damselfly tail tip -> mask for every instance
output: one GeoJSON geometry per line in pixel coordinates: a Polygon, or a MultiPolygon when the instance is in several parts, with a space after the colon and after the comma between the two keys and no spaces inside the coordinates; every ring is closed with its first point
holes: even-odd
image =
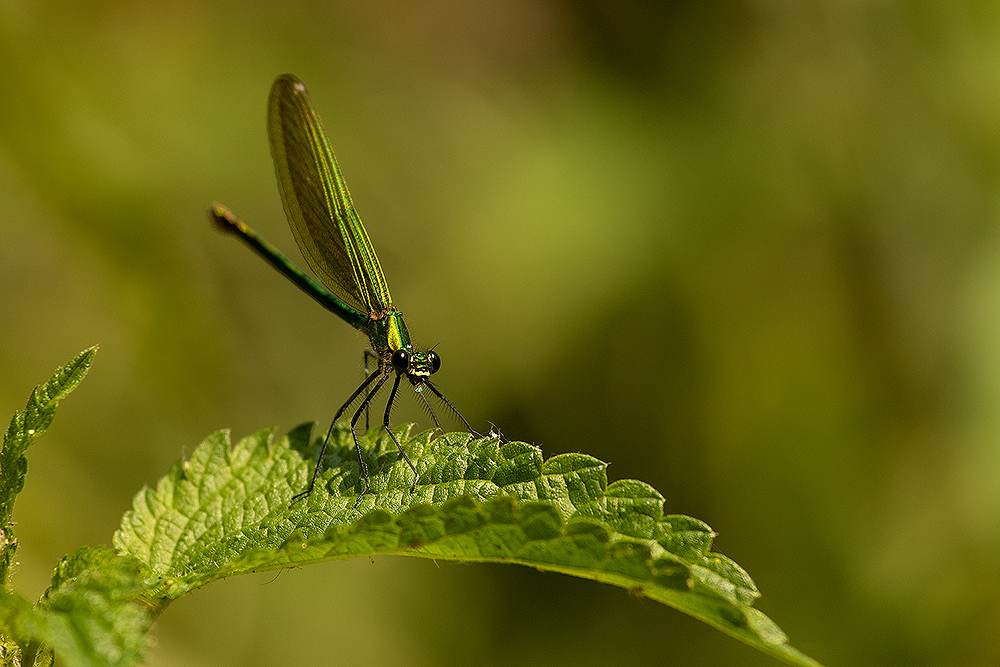
{"type": "Polygon", "coordinates": [[[208,212],[209,218],[218,229],[224,232],[231,233],[245,230],[245,225],[227,207],[217,202],[214,202],[208,212]]]}

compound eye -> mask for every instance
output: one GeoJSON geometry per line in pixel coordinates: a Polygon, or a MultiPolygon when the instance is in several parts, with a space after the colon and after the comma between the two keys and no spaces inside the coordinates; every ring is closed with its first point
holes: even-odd
{"type": "Polygon", "coordinates": [[[440,368],[441,362],[439,355],[432,350],[427,353],[428,361],[430,365],[430,373],[432,374],[437,372],[440,368]]]}
{"type": "Polygon", "coordinates": [[[408,369],[410,361],[410,355],[405,349],[399,349],[394,352],[391,358],[391,362],[393,366],[397,371],[406,372],[408,369]]]}

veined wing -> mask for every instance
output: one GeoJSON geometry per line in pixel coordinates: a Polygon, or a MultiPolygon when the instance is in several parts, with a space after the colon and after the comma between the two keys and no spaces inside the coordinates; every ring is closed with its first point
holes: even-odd
{"type": "Polygon", "coordinates": [[[270,96],[268,121],[271,150],[281,196],[293,234],[308,264],[323,284],[352,307],[369,314],[391,305],[391,297],[378,260],[361,220],[355,210],[348,190],[320,120],[301,81],[292,74],[283,74],[273,84],[270,96]]]}

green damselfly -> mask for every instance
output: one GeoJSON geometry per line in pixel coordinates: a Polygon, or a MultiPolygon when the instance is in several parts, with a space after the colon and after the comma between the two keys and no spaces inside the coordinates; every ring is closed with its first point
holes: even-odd
{"type": "Polygon", "coordinates": [[[460,419],[471,433],[479,435],[429,379],[440,368],[440,356],[433,350],[415,351],[400,311],[394,308],[380,264],[361,220],[355,210],[350,195],[322,125],[304,85],[295,75],[283,74],[273,84],[269,100],[268,125],[271,150],[283,205],[294,237],[311,270],[319,277],[319,284],[219,203],[209,209],[210,218],[219,228],[238,237],[318,303],[367,335],[373,351],[365,351],[365,368],[369,358],[377,359],[377,369],[370,373],[335,414],[322,445],[308,488],[294,497],[292,502],[311,493],[322,468],[323,459],[337,420],[360,398],[360,403],[349,423],[365,484],[358,500],[370,489],[368,469],[358,441],[356,425],[362,413],[366,414],[373,399],[394,375],[382,423],[414,475],[415,488],[417,472],[389,425],[390,413],[403,377],[411,383],[440,430],[440,424],[423,390],[429,390],[460,419]]]}

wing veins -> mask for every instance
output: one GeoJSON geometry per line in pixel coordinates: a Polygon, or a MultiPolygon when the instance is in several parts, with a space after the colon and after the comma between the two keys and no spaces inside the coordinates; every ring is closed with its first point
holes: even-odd
{"type": "Polygon", "coordinates": [[[391,298],[376,254],[356,210],[318,115],[315,111],[301,82],[292,75],[283,75],[273,85],[269,110],[269,127],[273,157],[282,198],[296,240],[307,262],[323,284],[343,298],[348,304],[370,315],[391,305],[391,298]]]}

